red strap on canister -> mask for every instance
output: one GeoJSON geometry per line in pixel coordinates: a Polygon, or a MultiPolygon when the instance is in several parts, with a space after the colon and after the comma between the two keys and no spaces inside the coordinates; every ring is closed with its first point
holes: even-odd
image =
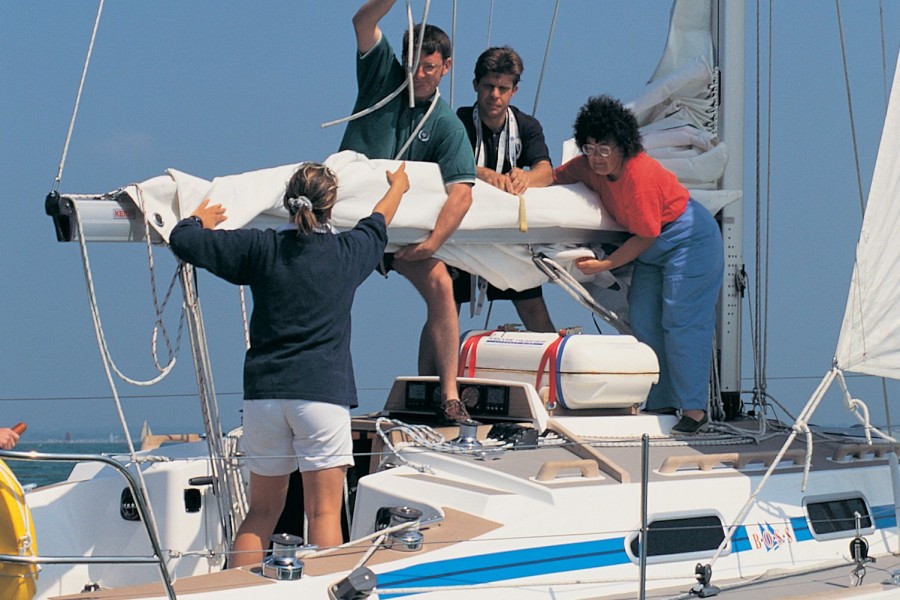
{"type": "Polygon", "coordinates": [[[544,350],[537,372],[535,385],[535,389],[539,390],[543,375],[549,363],[549,385],[548,404],[555,404],[557,392],[557,378],[556,374],[557,366],[557,356],[558,348],[567,335],[561,331],[559,337],[550,343],[544,350]]]}
{"type": "Polygon", "coordinates": [[[467,377],[474,377],[477,364],[476,359],[477,347],[481,339],[494,333],[494,331],[487,331],[469,337],[464,341],[460,353],[458,371],[457,377],[469,376],[467,377]],[[471,359],[468,358],[471,352],[471,359]],[[468,370],[467,367],[467,360],[468,362],[468,370]]]}

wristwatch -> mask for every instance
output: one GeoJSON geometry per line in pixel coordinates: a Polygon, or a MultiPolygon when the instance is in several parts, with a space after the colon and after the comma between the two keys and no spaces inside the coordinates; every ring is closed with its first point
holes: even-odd
{"type": "Polygon", "coordinates": [[[187,218],[195,221],[199,224],[202,229],[204,226],[202,218],[196,215],[191,215],[187,218]]]}

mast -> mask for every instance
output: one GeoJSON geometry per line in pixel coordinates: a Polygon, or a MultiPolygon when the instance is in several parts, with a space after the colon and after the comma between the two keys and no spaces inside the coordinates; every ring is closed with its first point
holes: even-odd
{"type": "MultiPolygon", "coordinates": [[[[722,189],[744,190],[744,83],[745,35],[744,26],[745,0],[718,0],[713,17],[717,20],[717,34],[714,44],[720,70],[720,107],[719,138],[728,145],[729,159],[720,185],[722,189]]],[[[721,212],[721,224],[725,253],[725,273],[717,317],[717,356],[721,389],[727,417],[740,411],[741,369],[741,337],[742,311],[739,278],[743,265],[743,193],[740,199],[724,207],[721,212]]]]}

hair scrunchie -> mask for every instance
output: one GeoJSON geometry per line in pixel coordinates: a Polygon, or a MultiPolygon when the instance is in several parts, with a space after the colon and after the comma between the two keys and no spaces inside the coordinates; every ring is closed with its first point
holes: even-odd
{"type": "Polygon", "coordinates": [[[288,199],[289,212],[293,215],[297,214],[302,209],[313,211],[313,204],[309,198],[302,195],[296,198],[292,198],[288,199]]]}

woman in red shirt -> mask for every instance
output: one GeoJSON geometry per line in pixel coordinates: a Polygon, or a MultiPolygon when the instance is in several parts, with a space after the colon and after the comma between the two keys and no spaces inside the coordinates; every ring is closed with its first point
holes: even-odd
{"type": "Polygon", "coordinates": [[[708,421],[709,376],[716,316],[715,309],[723,279],[724,261],[721,233],[715,219],[703,206],[691,199],[688,190],[678,182],[677,177],[644,152],[636,118],[620,102],[607,96],[591,97],[580,110],[574,125],[576,142],[584,153],[553,170],[553,183],[565,184],[582,182],[595,192],[611,215],[632,235],[610,255],[600,259],[588,258],[578,260],[577,267],[587,275],[606,271],[634,262],[632,283],[628,294],[630,318],[635,337],[655,349],[660,365],[660,381],[650,390],[645,411],[667,414],[682,413],[672,432],[690,434],[703,429],[708,421]]]}

